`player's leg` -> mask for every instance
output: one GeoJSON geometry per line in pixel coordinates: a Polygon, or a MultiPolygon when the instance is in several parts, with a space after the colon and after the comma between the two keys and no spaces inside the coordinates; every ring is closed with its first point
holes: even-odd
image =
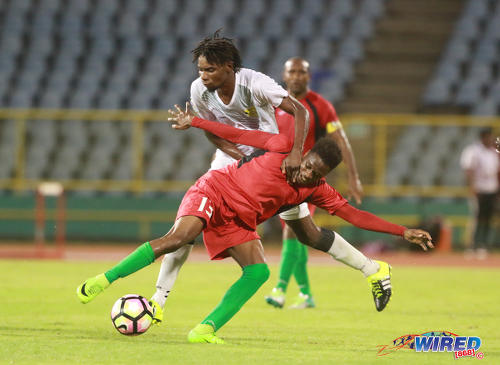
{"type": "Polygon", "coordinates": [[[475,248],[477,251],[478,258],[482,259],[486,258],[487,254],[487,250],[489,246],[491,226],[491,222],[494,212],[494,206],[496,199],[495,194],[477,194],[478,205],[477,218],[476,229],[474,238],[475,244],[475,248]]]}
{"type": "Polygon", "coordinates": [[[282,247],[278,282],[269,295],[265,297],[267,303],[275,307],[282,308],[285,302],[285,294],[291,277],[295,269],[299,254],[298,247],[300,243],[286,223],[283,228],[283,242],[282,247]]]}
{"type": "Polygon", "coordinates": [[[113,282],[119,278],[125,277],[135,272],[152,263],[157,258],[166,253],[173,252],[177,250],[181,247],[194,240],[194,238],[200,234],[204,227],[204,220],[195,216],[183,216],[176,220],[175,224],[167,234],[160,238],[147,242],[140,246],[133,252],[112,268],[104,273],[88,279],[77,288],[77,295],[82,303],[88,303],[113,282]]]}
{"type": "Polygon", "coordinates": [[[173,252],[165,254],[162,261],[156,284],[156,291],[152,297],[151,300],[163,309],[167,298],[171,291],[174,285],[181,267],[187,259],[193,247],[194,241],[192,241],[173,252]]]}
{"type": "Polygon", "coordinates": [[[263,248],[260,240],[256,239],[227,249],[227,253],[242,267],[242,275],[229,289],[224,296],[221,301],[209,315],[189,333],[188,338],[190,342],[224,343],[222,339],[218,338],[214,333],[218,330],[234,316],[241,308],[255,293],[269,277],[269,269],[265,261],[263,248]]]}
{"type": "Polygon", "coordinates": [[[371,286],[372,292],[377,310],[380,311],[384,309],[388,302],[392,293],[390,278],[391,276],[390,267],[387,263],[379,261],[371,260],[350,244],[341,236],[336,232],[318,227],[313,221],[311,216],[300,219],[287,221],[287,223],[293,229],[300,241],[307,245],[327,253],[331,255],[334,259],[362,272],[371,286]]]}
{"type": "Polygon", "coordinates": [[[298,249],[298,257],[294,272],[294,276],[297,282],[300,291],[297,297],[293,303],[289,308],[296,309],[315,308],[315,303],[311,292],[309,280],[307,264],[308,260],[308,251],[307,246],[301,243],[298,249]]]}
{"type": "MultiPolygon", "coordinates": [[[[307,268],[308,252],[307,246],[301,243],[298,249],[298,257],[294,272],[294,276],[300,289],[300,293],[291,307],[296,309],[313,308],[316,306],[311,292],[307,268]]],[[[307,211],[312,219],[312,217],[316,208],[314,205],[304,203],[300,206],[303,210],[302,216],[307,218],[307,211]]],[[[292,233],[293,231],[289,226],[288,228],[292,233]]]]}
{"type": "MultiPolygon", "coordinates": [[[[272,290],[270,294],[265,297],[267,303],[275,307],[282,308],[285,302],[285,294],[291,277],[297,269],[297,267],[303,246],[299,241],[292,230],[285,224],[283,230],[283,244],[282,248],[278,283],[272,290]]],[[[284,212],[280,213],[280,218],[284,221],[302,218],[310,214],[306,202],[300,205],[292,208],[284,212]]],[[[299,273],[298,277],[300,282],[298,282],[299,286],[309,283],[308,278],[303,276],[304,272],[304,268],[298,268],[299,273]]],[[[301,264],[308,264],[301,261],[301,264]]],[[[309,290],[308,286],[305,290],[309,290]]]]}

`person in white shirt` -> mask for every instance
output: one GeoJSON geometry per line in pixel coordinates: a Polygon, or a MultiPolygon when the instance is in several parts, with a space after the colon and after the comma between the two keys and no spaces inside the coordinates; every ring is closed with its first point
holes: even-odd
{"type": "MultiPolygon", "coordinates": [[[[230,125],[242,129],[256,129],[273,133],[279,133],[274,111],[277,107],[294,117],[294,127],[293,146],[290,153],[283,161],[281,169],[290,183],[295,183],[300,170],[304,142],[309,128],[309,115],[305,107],[272,79],[261,73],[241,67],[241,59],[238,50],[230,39],[222,37],[216,32],[213,36],[205,38],[193,51],[193,61],[197,63],[200,77],[191,84],[191,103],[195,112],[202,118],[230,125]]],[[[176,280],[180,269],[191,251],[192,245],[188,244],[164,256],[156,284],[156,291],[150,300],[155,310],[154,320],[157,324],[162,321],[165,302],[176,280]]],[[[334,257],[349,266],[361,271],[368,279],[374,274],[384,273],[384,266],[374,260],[370,260],[339,235],[335,233],[334,248],[334,257]]],[[[250,146],[238,145],[207,132],[207,137],[219,148],[210,169],[219,169],[238,160],[251,159],[263,151],[256,151],[250,146]]],[[[305,202],[284,212],[286,216],[280,215],[292,229],[302,242],[306,242],[311,236],[318,233],[305,202]]],[[[378,303],[380,294],[369,282],[378,312],[382,310],[378,303]]],[[[177,112],[171,111],[173,115],[183,112],[177,105],[177,112]]],[[[388,285],[383,289],[390,293],[392,288],[388,285]]],[[[386,279],[390,281],[390,270],[386,279]]],[[[187,102],[185,113],[190,107],[187,102]]],[[[243,268],[244,262],[238,262],[243,268]]],[[[171,230],[176,230],[175,223],[171,230]]],[[[174,129],[188,129],[185,127],[174,129]]]]}
{"type": "MultiPolygon", "coordinates": [[[[491,223],[499,190],[500,159],[495,147],[494,140],[491,128],[484,128],[479,133],[480,141],[466,147],[463,151],[461,157],[461,164],[466,176],[466,182],[469,189],[474,215],[474,232],[472,248],[483,254],[487,248],[491,232],[491,223]]],[[[500,147],[497,143],[497,148],[500,147]]]]}
{"type": "MultiPolygon", "coordinates": [[[[290,182],[294,182],[299,172],[303,153],[303,147],[309,124],[309,116],[305,107],[270,77],[259,72],[242,67],[242,61],[238,50],[229,38],[221,37],[218,30],[214,35],[203,39],[193,51],[193,62],[197,63],[199,77],[191,83],[191,105],[195,113],[202,118],[226,124],[241,129],[259,130],[278,134],[279,130],[275,117],[275,108],[279,108],[294,116],[295,132],[292,149],[289,156],[284,159],[281,168],[290,182]]],[[[162,308],[176,280],[179,271],[194,245],[190,244],[164,256],[156,285],[156,291],[152,298],[155,308],[162,308]]],[[[217,148],[210,169],[220,169],[257,151],[254,147],[236,144],[206,132],[207,137],[217,148]]],[[[161,319],[161,315],[155,317],[161,319]]]]}

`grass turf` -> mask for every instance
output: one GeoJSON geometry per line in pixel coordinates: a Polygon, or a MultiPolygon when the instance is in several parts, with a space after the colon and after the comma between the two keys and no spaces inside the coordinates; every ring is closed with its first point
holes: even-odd
{"type": "MultiPolygon", "coordinates": [[[[498,288],[499,269],[393,267],[395,293],[385,312],[376,312],[368,286],[360,273],[340,265],[312,265],[309,270],[317,308],[306,310],[275,309],[265,304],[263,297],[275,284],[278,268],[271,264],[272,277],[242,309],[218,334],[227,340],[227,345],[188,344],[185,336],[218,302],[226,290],[241,273],[235,264],[187,262],[165,308],[165,323],[138,337],[126,337],[115,331],[109,318],[110,309],[115,300],[123,294],[136,293],[149,297],[153,293],[159,262],[125,279],[119,280],[91,303],[83,305],[77,301],[75,290],[82,280],[108,269],[111,263],[40,261],[4,261],[0,262],[0,363],[11,364],[271,364],[371,364],[375,363],[436,364],[453,362],[452,353],[416,353],[412,350],[402,349],[383,357],[377,357],[378,345],[389,345],[392,340],[402,335],[436,330],[446,330],[465,336],[479,336],[482,340],[481,350],[485,356],[481,363],[500,363],[500,341],[498,337],[500,292],[498,288]]],[[[292,283],[289,290],[289,303],[297,293],[296,285],[292,283]]]]}

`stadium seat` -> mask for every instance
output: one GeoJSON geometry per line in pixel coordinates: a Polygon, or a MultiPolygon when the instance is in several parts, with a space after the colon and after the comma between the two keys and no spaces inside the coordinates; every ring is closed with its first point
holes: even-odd
{"type": "Polygon", "coordinates": [[[481,91],[482,87],[482,83],[478,80],[472,77],[465,81],[467,82],[462,83],[458,91],[456,96],[455,103],[460,106],[470,107],[480,101],[482,95],[481,91]]]}
{"type": "MultiPolygon", "coordinates": [[[[343,99],[345,86],[354,77],[353,64],[364,56],[364,42],[372,33],[373,21],[384,12],[384,0],[293,0],[241,0],[237,1],[215,0],[152,0],[108,0],[104,1],[86,0],[71,1],[57,0],[11,0],[0,2],[2,29],[0,36],[0,100],[2,107],[27,108],[115,109],[122,108],[142,109],[153,108],[167,109],[188,99],[190,83],[198,76],[189,51],[204,37],[221,27],[225,35],[235,38],[243,54],[243,64],[268,73],[280,83],[283,61],[293,56],[307,56],[313,68],[322,74],[321,92],[333,102],[343,99]]],[[[29,173],[32,178],[49,177],[60,179],[81,178],[98,180],[104,178],[131,179],[130,166],[116,155],[117,146],[122,146],[125,154],[130,154],[132,131],[129,123],[92,123],[76,120],[58,122],[43,130],[29,131],[29,173]],[[38,148],[44,149],[38,160],[36,154],[38,148]]],[[[145,152],[152,163],[144,170],[155,179],[174,178],[191,179],[206,171],[214,147],[199,130],[181,136],[163,123],[146,123],[144,133],[145,152]],[[167,163],[166,155],[179,155],[179,164],[167,163]],[[192,152],[181,154],[183,142],[192,146],[192,152]]],[[[0,151],[11,145],[0,136],[0,151]]],[[[2,167],[1,176],[11,174],[9,167],[2,167]]],[[[484,46],[489,59],[494,60],[490,47],[484,46]]],[[[485,27],[495,29],[485,18],[485,27]]]]}
{"type": "Polygon", "coordinates": [[[499,111],[499,106],[500,106],[497,100],[492,96],[491,96],[482,100],[475,105],[473,106],[471,114],[475,115],[484,116],[493,116],[498,115],[499,111]]]}

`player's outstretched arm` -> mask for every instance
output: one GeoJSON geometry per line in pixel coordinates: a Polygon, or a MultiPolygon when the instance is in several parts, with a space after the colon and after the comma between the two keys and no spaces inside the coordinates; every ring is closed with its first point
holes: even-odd
{"type": "Polygon", "coordinates": [[[255,147],[273,152],[290,152],[291,148],[291,142],[287,136],[279,134],[274,134],[256,130],[244,130],[220,123],[206,120],[195,116],[189,109],[189,103],[186,103],[186,108],[183,112],[176,104],[176,111],[169,111],[173,116],[167,119],[173,123],[172,128],[181,130],[186,129],[192,126],[206,131],[231,142],[255,147]]]}
{"type": "Polygon", "coordinates": [[[293,147],[291,149],[290,153],[283,161],[281,167],[282,173],[286,172],[287,180],[294,183],[300,171],[300,167],[303,153],[303,147],[309,128],[309,117],[306,108],[298,101],[290,95],[285,97],[279,107],[281,109],[288,113],[293,115],[295,122],[293,147]]]}
{"type": "Polygon", "coordinates": [[[387,221],[371,213],[355,208],[349,204],[345,204],[335,212],[336,215],[348,222],[362,229],[385,233],[401,236],[409,242],[419,245],[422,249],[426,251],[428,247],[433,248],[432,238],[428,232],[418,229],[410,229],[387,221]]]}
{"type": "Polygon", "coordinates": [[[353,198],[357,204],[361,204],[363,195],[363,188],[359,176],[357,169],[356,161],[350,143],[340,122],[338,121],[336,124],[336,129],[332,132],[327,135],[337,143],[341,150],[344,162],[347,166],[348,176],[348,183],[349,189],[347,195],[349,199],[353,198]]]}

